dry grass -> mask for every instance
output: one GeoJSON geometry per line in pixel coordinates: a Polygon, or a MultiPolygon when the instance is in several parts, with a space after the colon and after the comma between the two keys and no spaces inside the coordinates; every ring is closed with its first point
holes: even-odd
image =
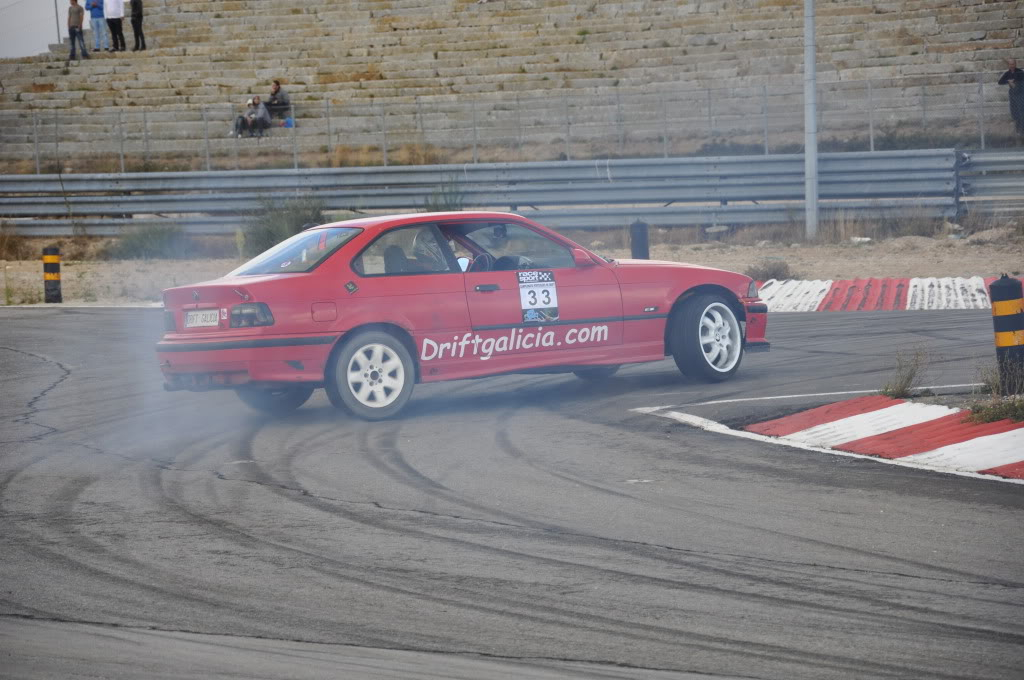
{"type": "Polygon", "coordinates": [[[882,388],[880,394],[894,398],[906,398],[914,395],[915,389],[920,383],[931,360],[929,352],[925,346],[916,346],[909,349],[898,349],[895,356],[895,368],[890,378],[882,388]]]}

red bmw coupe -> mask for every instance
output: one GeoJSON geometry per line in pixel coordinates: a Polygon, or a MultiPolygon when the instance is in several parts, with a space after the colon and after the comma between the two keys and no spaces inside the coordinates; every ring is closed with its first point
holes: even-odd
{"type": "Polygon", "coordinates": [[[765,337],[767,312],[750,277],[724,270],[670,262],[606,259],[523,216],[493,212],[449,212],[372,217],[316,226],[293,236],[217,280],[164,290],[165,335],[156,347],[167,390],[233,389],[246,404],[269,413],[298,409],[317,388],[325,388],[332,403],[368,420],[395,416],[409,401],[415,384],[520,372],[543,373],[572,372],[586,381],[610,377],[623,364],[657,361],[671,355],[682,374],[703,381],[722,381],[736,374],[745,352],[769,350],[765,337]]]}

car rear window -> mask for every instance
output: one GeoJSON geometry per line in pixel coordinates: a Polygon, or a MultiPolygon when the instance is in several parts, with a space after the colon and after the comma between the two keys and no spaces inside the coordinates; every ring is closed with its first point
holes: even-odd
{"type": "Polygon", "coordinates": [[[332,227],[301,232],[280,243],[252,259],[227,275],[229,276],[252,275],[260,275],[278,273],[302,273],[311,271],[362,230],[351,228],[332,227]]]}

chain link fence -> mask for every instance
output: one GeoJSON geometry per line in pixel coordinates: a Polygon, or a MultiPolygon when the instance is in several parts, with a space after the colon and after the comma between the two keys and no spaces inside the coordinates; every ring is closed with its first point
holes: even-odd
{"type": "MultiPolygon", "coordinates": [[[[576,94],[555,89],[540,97],[503,93],[485,96],[397,98],[384,102],[344,103],[327,99],[294,102],[294,127],[282,127],[280,119],[262,138],[236,137],[233,123],[244,107],[228,104],[216,106],[195,105],[177,110],[131,106],[94,113],[82,108],[0,112],[0,153],[11,172],[102,172],[366,166],[618,158],[765,154],[801,152],[803,139],[802,83],[790,77],[774,79],[759,86],[689,89],[666,87],[653,93],[619,86],[598,94],[576,94]]],[[[964,74],[960,82],[933,84],[913,78],[822,83],[819,87],[819,150],[848,151],[955,147],[982,149],[1019,146],[1008,109],[1006,88],[996,84],[991,74],[964,74]]]]}

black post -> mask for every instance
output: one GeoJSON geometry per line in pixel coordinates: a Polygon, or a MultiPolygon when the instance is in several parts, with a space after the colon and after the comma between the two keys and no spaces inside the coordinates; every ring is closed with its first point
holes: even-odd
{"type": "Polygon", "coordinates": [[[641,220],[638,220],[630,225],[630,236],[631,256],[635,259],[650,259],[649,242],[649,225],[641,220]]]}
{"type": "Polygon", "coordinates": [[[1024,298],[1024,288],[1021,281],[1003,274],[1001,278],[991,284],[990,289],[997,360],[1002,394],[1007,395],[1024,393],[1024,298]]]}
{"type": "Polygon", "coordinates": [[[60,251],[58,247],[47,247],[43,249],[44,293],[44,301],[47,303],[62,303],[61,281],[60,268],[60,251]]]}

